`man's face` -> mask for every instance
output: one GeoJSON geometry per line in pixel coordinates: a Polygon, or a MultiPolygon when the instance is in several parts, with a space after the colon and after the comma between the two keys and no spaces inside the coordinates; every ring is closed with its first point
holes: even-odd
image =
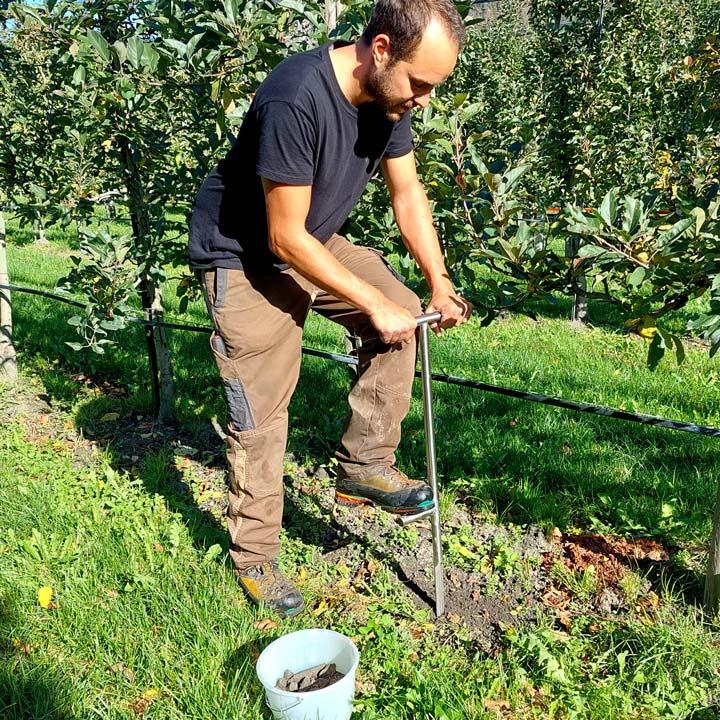
{"type": "Polygon", "coordinates": [[[381,46],[374,51],[375,62],[366,80],[364,91],[377,102],[391,121],[396,122],[408,111],[416,107],[426,107],[434,87],[444,81],[454,68],[458,53],[456,44],[449,37],[441,24],[433,19],[426,29],[421,41],[411,56],[403,60],[394,61],[391,55],[390,39],[386,53],[381,46]]]}

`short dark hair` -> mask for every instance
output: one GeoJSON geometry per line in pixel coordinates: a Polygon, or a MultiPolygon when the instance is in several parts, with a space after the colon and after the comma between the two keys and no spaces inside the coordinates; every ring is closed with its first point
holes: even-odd
{"type": "Polygon", "coordinates": [[[369,45],[378,34],[387,34],[391,39],[390,54],[394,62],[407,59],[412,54],[419,44],[427,27],[432,19],[437,19],[444,27],[451,39],[455,41],[459,51],[464,47],[466,35],[464,22],[452,0],[378,0],[374,6],[370,20],[362,36],[363,41],[369,45]]]}

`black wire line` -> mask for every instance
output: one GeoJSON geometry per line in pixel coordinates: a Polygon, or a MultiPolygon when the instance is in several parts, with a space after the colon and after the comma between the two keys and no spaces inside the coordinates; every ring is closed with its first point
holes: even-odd
{"type": "MultiPolygon", "coordinates": [[[[587,413],[695,434],[720,438],[720,429],[681,421],[669,420],[659,417],[625,411],[604,406],[568,400],[531,392],[504,387],[453,376],[433,373],[430,378],[438,382],[494,393],[536,403],[587,413]]],[[[129,316],[128,321],[141,324],[211,334],[213,328],[206,326],[198,326],[139,318],[129,316]]],[[[85,308],[84,304],[56,294],[24,287],[0,284],[0,290],[18,291],[50,298],[76,307],[85,308]]],[[[312,348],[303,347],[302,352],[307,355],[351,365],[358,365],[358,358],[350,355],[326,352],[312,348]]],[[[414,376],[419,377],[420,373],[416,371],[414,376]]]]}

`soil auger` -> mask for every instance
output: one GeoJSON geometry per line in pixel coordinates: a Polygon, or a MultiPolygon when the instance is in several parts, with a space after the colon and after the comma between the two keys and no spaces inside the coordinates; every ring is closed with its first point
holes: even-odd
{"type": "Polygon", "coordinates": [[[445,610],[444,575],[437,476],[431,384],[431,377],[428,332],[429,324],[441,320],[441,313],[437,312],[416,317],[419,333],[419,349],[421,373],[426,451],[427,477],[433,492],[433,507],[412,515],[399,517],[402,527],[427,517],[431,517],[431,524],[433,551],[433,571],[435,587],[435,609],[437,618],[443,615],[445,610]]]}

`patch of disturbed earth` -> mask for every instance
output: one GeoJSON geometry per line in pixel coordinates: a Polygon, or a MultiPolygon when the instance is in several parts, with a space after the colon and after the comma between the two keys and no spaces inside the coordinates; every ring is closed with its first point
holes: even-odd
{"type": "Polygon", "coordinates": [[[78,433],[71,419],[65,411],[54,405],[50,396],[31,385],[18,384],[10,387],[3,387],[3,400],[0,404],[0,424],[15,422],[21,425],[24,429],[26,439],[30,442],[39,444],[54,443],[61,443],[72,453],[74,466],[83,467],[95,451],[95,445],[78,433]]]}
{"type": "MultiPolygon", "coordinates": [[[[540,612],[554,616],[560,628],[569,628],[572,614],[591,612],[601,615],[615,615],[627,611],[625,594],[620,585],[630,571],[656,569],[669,563],[668,551],[656,541],[648,538],[626,539],[596,534],[564,534],[556,530],[548,536],[538,527],[508,529],[485,521],[458,506],[442,524],[445,553],[444,563],[445,615],[441,623],[462,624],[479,647],[489,651],[496,647],[505,629],[522,621],[533,621],[540,612]],[[487,551],[489,563],[469,563],[465,568],[452,564],[448,545],[459,535],[479,554],[487,551]],[[572,577],[581,576],[591,565],[596,576],[596,593],[580,598],[559,579],[558,567],[572,577]]],[[[387,568],[408,591],[416,608],[435,610],[434,564],[431,529],[428,519],[413,524],[414,536],[405,534],[397,517],[367,505],[349,508],[335,504],[332,480],[323,469],[318,479],[310,469],[286,475],[288,505],[287,522],[305,526],[306,541],[316,546],[323,561],[330,564],[344,563],[352,576],[362,576],[367,550],[387,568]]],[[[647,579],[640,590],[641,595],[657,602],[647,579]]]]}
{"type": "MultiPolygon", "coordinates": [[[[480,647],[490,650],[497,645],[504,628],[524,620],[531,621],[540,611],[554,614],[559,625],[569,627],[571,614],[582,612],[617,615],[628,610],[621,585],[628,572],[637,571],[657,577],[669,563],[668,551],[651,538],[626,539],[592,533],[570,534],[555,533],[548,538],[538,527],[512,531],[486,522],[459,506],[441,523],[445,545],[445,616],[439,624],[450,628],[462,623],[480,647]],[[458,567],[448,546],[458,537],[468,543],[464,548],[477,556],[491,548],[490,557],[501,547],[511,559],[506,567],[485,566],[475,570],[477,562],[458,567]],[[598,591],[591,597],[578,598],[558,574],[558,569],[576,578],[592,568],[598,591]]],[[[223,437],[209,424],[199,428],[158,425],[140,416],[111,417],[96,425],[93,433],[77,431],[67,413],[38,388],[28,385],[6,390],[0,409],[0,422],[17,421],[24,427],[27,439],[37,443],[62,442],[72,450],[76,466],[84,465],[99,446],[110,445],[117,466],[135,473],[153,456],[165,451],[173,472],[173,495],[212,514],[221,526],[226,505],[226,468],[223,437]]],[[[435,610],[435,591],[431,529],[427,519],[412,525],[412,533],[403,530],[397,517],[369,506],[345,508],[335,504],[332,478],[325,468],[318,466],[300,467],[291,456],[287,456],[285,531],[315,548],[324,563],[344,564],[359,588],[368,574],[368,553],[398,579],[417,608],[435,610]]],[[[647,579],[641,589],[641,601],[658,602],[647,579]]]]}
{"type": "MultiPolygon", "coordinates": [[[[343,562],[352,577],[359,577],[364,572],[365,554],[362,550],[367,550],[385,566],[409,592],[417,609],[435,610],[434,564],[431,527],[427,519],[412,524],[412,536],[403,530],[398,518],[368,505],[348,508],[335,504],[333,485],[325,480],[318,482],[306,476],[286,476],[289,511],[286,519],[292,528],[299,512],[304,515],[302,525],[310,527],[304,539],[316,545],[324,562],[334,565],[343,562]]],[[[465,626],[473,640],[488,651],[497,645],[503,627],[514,625],[521,619],[532,620],[549,580],[541,561],[543,555],[558,551],[538,527],[532,527],[510,536],[506,528],[484,522],[458,507],[452,517],[443,523],[443,531],[452,534],[460,529],[474,538],[476,547],[505,546],[514,558],[513,572],[506,572],[484,567],[476,572],[453,566],[445,557],[443,574],[445,613],[442,623],[465,626]]]]}
{"type": "Polygon", "coordinates": [[[98,445],[111,448],[115,464],[118,468],[135,474],[156,457],[167,457],[166,473],[169,487],[162,488],[183,502],[194,503],[200,510],[211,513],[220,523],[227,508],[225,442],[218,429],[209,424],[186,426],[173,423],[157,423],[141,415],[119,416],[112,415],[104,422],[98,422],[84,430],[98,445]]]}
{"type": "MultiPolygon", "coordinates": [[[[171,477],[171,491],[175,496],[213,515],[221,524],[227,506],[226,489],[226,466],[223,438],[212,425],[185,426],[157,423],[141,415],[108,413],[94,423],[84,425],[78,429],[66,409],[54,404],[50,396],[30,383],[3,388],[3,401],[0,405],[0,423],[15,421],[24,426],[26,438],[32,442],[62,442],[73,454],[73,465],[83,468],[91,456],[100,448],[111,448],[114,468],[136,474],[141,471],[149,459],[165,451],[168,457],[168,473],[171,477]]],[[[90,384],[90,379],[80,376],[78,380],[90,384]]]]}

